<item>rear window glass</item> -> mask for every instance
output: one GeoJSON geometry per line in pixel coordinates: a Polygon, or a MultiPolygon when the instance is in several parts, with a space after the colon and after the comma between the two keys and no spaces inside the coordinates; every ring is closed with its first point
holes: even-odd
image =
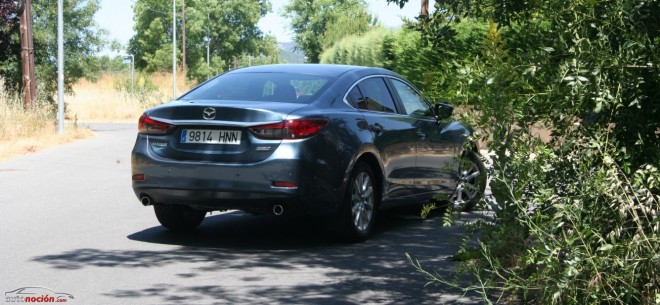
{"type": "Polygon", "coordinates": [[[188,93],[181,98],[183,100],[224,100],[251,101],[309,103],[314,100],[334,79],[326,76],[288,73],[230,73],[218,77],[204,84],[188,93]]]}

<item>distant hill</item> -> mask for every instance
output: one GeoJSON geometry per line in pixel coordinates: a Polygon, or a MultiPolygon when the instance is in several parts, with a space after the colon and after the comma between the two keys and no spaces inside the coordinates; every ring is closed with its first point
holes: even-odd
{"type": "Polygon", "coordinates": [[[305,63],[306,61],[305,57],[302,51],[298,50],[295,50],[296,46],[295,42],[277,42],[280,49],[280,60],[284,63],[305,63]]]}

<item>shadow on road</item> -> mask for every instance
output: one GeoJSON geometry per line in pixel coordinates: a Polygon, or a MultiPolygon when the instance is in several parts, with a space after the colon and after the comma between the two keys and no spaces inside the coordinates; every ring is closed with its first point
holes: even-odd
{"type": "MultiPolygon", "coordinates": [[[[254,216],[237,211],[218,215],[208,216],[198,230],[192,234],[171,232],[160,226],[152,227],[128,236],[129,239],[143,242],[208,248],[254,250],[301,250],[319,248],[327,248],[349,246],[338,238],[338,232],[332,228],[334,224],[330,221],[319,218],[289,217],[285,216],[278,217],[270,215],[260,216],[254,216]]],[[[418,210],[399,210],[404,213],[396,215],[392,212],[382,214],[369,242],[376,243],[385,242],[393,238],[401,242],[397,237],[397,233],[404,234],[400,231],[423,222],[418,215],[418,210]]],[[[423,232],[412,233],[408,231],[407,239],[412,241],[423,237],[423,232]]]]}
{"type": "Polygon", "coordinates": [[[130,240],[152,243],[233,250],[301,250],[337,245],[331,234],[321,225],[322,219],[298,218],[283,216],[279,217],[273,216],[254,216],[238,211],[228,213],[206,217],[203,223],[194,234],[170,232],[161,226],[152,227],[128,236],[130,240]]]}
{"type": "MultiPolygon", "coordinates": [[[[413,211],[382,214],[375,233],[368,242],[348,245],[337,241],[333,231],[316,219],[250,215],[240,212],[232,212],[208,217],[195,234],[175,234],[157,226],[130,234],[128,238],[142,244],[151,250],[110,250],[89,248],[36,257],[32,259],[57,269],[76,270],[87,268],[119,268],[135,271],[161,267],[171,273],[173,264],[177,266],[175,276],[180,278],[180,285],[156,283],[144,283],[149,287],[110,291],[104,295],[140,304],[140,298],[159,299],[158,303],[186,303],[183,299],[192,295],[221,304],[230,303],[379,304],[436,304],[460,298],[460,292],[436,285],[425,286],[426,279],[412,268],[404,253],[409,253],[429,269],[446,275],[453,266],[446,258],[456,252],[464,231],[460,228],[442,228],[442,219],[438,215],[423,221],[413,211]],[[172,245],[163,250],[152,250],[159,245],[172,245]],[[201,281],[209,278],[216,279],[211,281],[201,281]]],[[[475,303],[474,299],[463,298],[461,304],[475,303]]]]}

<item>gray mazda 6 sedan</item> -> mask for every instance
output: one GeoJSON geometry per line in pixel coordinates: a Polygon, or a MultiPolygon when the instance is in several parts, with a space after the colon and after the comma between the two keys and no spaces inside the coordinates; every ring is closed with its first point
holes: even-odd
{"type": "Polygon", "coordinates": [[[364,241],[373,229],[378,210],[405,204],[419,204],[439,194],[465,209],[472,209],[485,190],[485,171],[476,146],[467,143],[471,129],[452,119],[453,106],[441,103],[433,105],[422,96],[418,90],[401,76],[386,69],[355,66],[310,64],[257,66],[230,71],[207,81],[173,101],[146,111],[139,120],[139,130],[132,154],[132,184],[135,194],[144,206],[153,205],[157,220],[169,230],[190,230],[196,228],[210,211],[236,209],[256,214],[269,213],[275,214],[328,215],[347,241],[364,241]]]}

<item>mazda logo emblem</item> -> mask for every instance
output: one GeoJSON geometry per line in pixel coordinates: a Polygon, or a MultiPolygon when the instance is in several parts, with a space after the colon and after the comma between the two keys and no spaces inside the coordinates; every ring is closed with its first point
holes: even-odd
{"type": "Polygon", "coordinates": [[[207,120],[211,120],[215,119],[216,115],[216,109],[211,107],[208,107],[203,110],[203,118],[207,120]]]}

